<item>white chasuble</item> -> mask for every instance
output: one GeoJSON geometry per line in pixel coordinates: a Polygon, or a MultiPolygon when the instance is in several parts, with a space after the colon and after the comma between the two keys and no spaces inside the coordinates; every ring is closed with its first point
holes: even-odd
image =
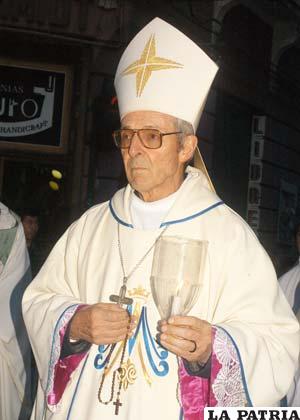
{"type": "MultiPolygon", "coordinates": [[[[299,289],[300,279],[300,257],[297,264],[287,272],[279,278],[279,283],[283,291],[299,322],[300,322],[300,313],[299,302],[295,301],[297,286],[299,289]]],[[[298,369],[295,375],[291,386],[287,394],[286,399],[287,406],[300,407],[300,353],[299,355],[299,360],[298,369]]]]}
{"type": "Polygon", "coordinates": [[[9,420],[28,419],[32,408],[31,387],[31,355],[29,342],[22,316],[21,303],[23,293],[31,278],[29,259],[22,224],[9,210],[6,206],[0,203],[0,420],[9,420]]]}
{"type": "MultiPolygon", "coordinates": [[[[118,191],[110,202],[93,207],[69,228],[54,248],[40,272],[26,291],[23,301],[24,317],[30,336],[39,371],[40,383],[33,419],[116,419],[114,403],[106,405],[98,403],[98,390],[109,348],[93,345],[87,353],[60,359],[60,348],[67,323],[79,305],[108,302],[110,294],[118,294],[123,277],[118,246],[117,226],[120,226],[120,240],[126,274],[130,272],[147,252],[167,225],[164,234],[208,241],[208,257],[203,282],[198,300],[190,313],[213,324],[213,349],[211,379],[205,379],[189,376],[175,356],[161,347],[156,340],[157,326],[160,317],[151,295],[150,278],[153,249],[129,278],[127,288],[133,303],[129,310],[138,316],[139,321],[134,335],[127,343],[122,375],[121,404],[117,418],[121,420],[174,420],[182,418],[189,420],[202,418],[204,405],[248,405],[269,406],[276,405],[285,394],[293,378],[299,349],[299,326],[278,286],[274,269],[267,255],[246,223],[230,209],[213,193],[209,191],[203,173],[193,168],[188,168],[189,175],[179,190],[175,201],[160,227],[155,230],[134,229],[130,215],[131,187],[118,191]]],[[[110,371],[104,382],[102,400],[109,400],[111,395],[112,373],[119,365],[122,343],[119,343],[114,349],[109,365],[110,371]]]]}

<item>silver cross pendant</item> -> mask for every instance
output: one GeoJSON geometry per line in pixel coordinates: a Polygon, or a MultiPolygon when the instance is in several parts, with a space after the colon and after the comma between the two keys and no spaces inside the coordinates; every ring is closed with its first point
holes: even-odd
{"type": "Polygon", "coordinates": [[[127,289],[125,284],[121,286],[119,293],[119,295],[110,295],[109,300],[110,298],[110,301],[118,304],[119,305],[130,305],[133,303],[133,299],[126,296],[126,293],[127,289]]]}

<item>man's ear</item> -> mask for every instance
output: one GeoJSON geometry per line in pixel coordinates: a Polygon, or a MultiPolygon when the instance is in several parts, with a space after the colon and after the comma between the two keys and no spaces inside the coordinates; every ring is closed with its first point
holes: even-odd
{"type": "Polygon", "coordinates": [[[187,162],[193,158],[194,152],[197,146],[198,141],[196,136],[194,135],[188,135],[184,137],[184,142],[180,150],[179,155],[180,161],[183,163],[187,162]]]}

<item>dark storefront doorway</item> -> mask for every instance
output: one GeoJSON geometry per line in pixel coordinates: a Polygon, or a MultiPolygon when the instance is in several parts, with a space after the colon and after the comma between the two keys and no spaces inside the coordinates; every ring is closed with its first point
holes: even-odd
{"type": "Polygon", "coordinates": [[[216,136],[214,145],[213,174],[213,180],[218,194],[224,201],[244,218],[246,218],[248,182],[249,167],[251,128],[253,111],[248,105],[241,102],[234,98],[219,92],[217,110],[217,125],[216,136]]]}

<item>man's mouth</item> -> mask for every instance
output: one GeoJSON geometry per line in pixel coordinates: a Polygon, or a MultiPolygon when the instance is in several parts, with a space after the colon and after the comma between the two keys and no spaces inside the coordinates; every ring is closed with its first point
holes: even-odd
{"type": "Polygon", "coordinates": [[[137,165],[133,165],[129,167],[131,168],[129,169],[134,170],[145,170],[148,168],[143,166],[137,165]]]}

